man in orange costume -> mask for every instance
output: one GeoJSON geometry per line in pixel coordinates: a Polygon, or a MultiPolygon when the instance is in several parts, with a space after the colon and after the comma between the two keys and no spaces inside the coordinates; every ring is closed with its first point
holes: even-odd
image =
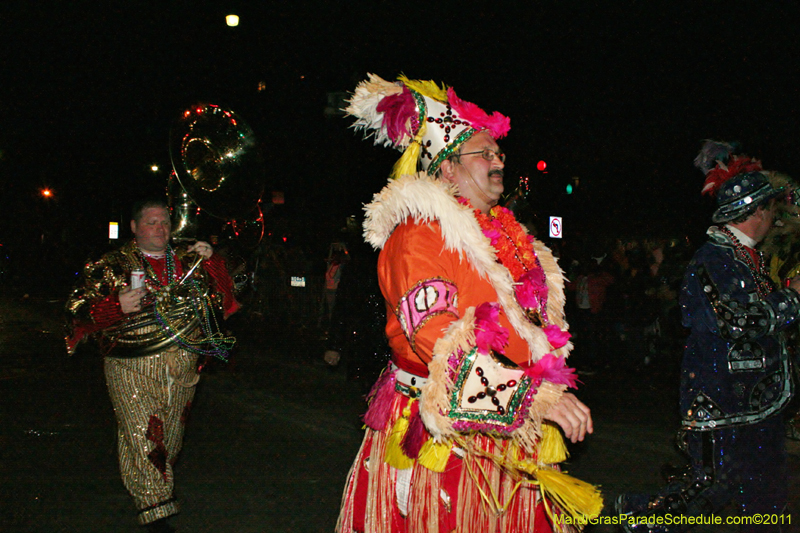
{"type": "Polygon", "coordinates": [[[388,184],[366,208],[365,234],[367,241],[380,250],[378,273],[389,316],[386,331],[392,351],[392,363],[373,388],[365,421],[368,429],[346,485],[337,532],[495,532],[552,531],[554,521],[579,524],[600,513],[601,499],[593,487],[570,478],[574,491],[558,491],[550,481],[567,478],[553,465],[565,457],[560,429],[574,443],[593,431],[590,410],[566,389],[576,381],[564,362],[571,348],[564,313],[564,278],[549,249],[528,235],[509,210],[497,206],[503,191],[504,155],[495,140],[508,132],[509,120],[496,112],[490,115],[437,84],[400,77],[394,84],[372,75],[357,88],[346,112],[358,119],[355,127],[373,131],[376,144],[390,145],[405,151],[388,184]]]}

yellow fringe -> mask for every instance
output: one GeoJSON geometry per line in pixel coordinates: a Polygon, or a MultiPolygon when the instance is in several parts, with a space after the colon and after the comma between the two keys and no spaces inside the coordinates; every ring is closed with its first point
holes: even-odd
{"type": "Polygon", "coordinates": [[[445,85],[443,83],[441,89],[433,80],[409,80],[403,73],[397,78],[400,81],[410,89],[424,96],[446,103],[447,101],[447,94],[445,85]]]}
{"type": "Polygon", "coordinates": [[[411,412],[410,408],[411,402],[403,409],[402,415],[395,423],[386,441],[386,449],[384,459],[385,462],[396,469],[403,470],[413,467],[414,460],[406,456],[403,451],[401,445],[402,440],[406,433],[409,425],[409,419],[411,412]]]}
{"type": "MultiPolygon", "coordinates": [[[[552,468],[543,466],[535,461],[520,459],[519,448],[514,442],[507,454],[502,456],[471,448],[465,442],[458,444],[473,454],[485,457],[512,473],[515,471],[527,473],[536,479],[528,482],[539,486],[546,512],[554,523],[556,521],[547,502],[548,498],[555,502],[578,523],[586,523],[591,519],[596,518],[602,510],[603,502],[602,494],[596,487],[552,468]]],[[[488,502],[487,495],[482,495],[483,499],[488,502]]]]}
{"type": "MultiPolygon", "coordinates": [[[[560,507],[578,523],[587,523],[590,519],[594,519],[601,513],[603,506],[603,500],[602,495],[596,487],[566,474],[549,468],[541,468],[535,473],[544,501],[548,498],[558,503],[560,507]]],[[[548,506],[547,511],[551,513],[548,506]]]]}
{"type": "Polygon", "coordinates": [[[542,422],[542,436],[538,453],[538,459],[539,463],[548,464],[560,463],[566,460],[569,456],[565,443],[560,430],[551,423],[547,422],[542,422]]]}
{"type": "Polygon", "coordinates": [[[440,473],[444,472],[447,465],[451,449],[451,444],[446,442],[440,443],[435,443],[433,439],[428,439],[422,447],[418,456],[418,460],[419,464],[432,471],[440,473]]]}

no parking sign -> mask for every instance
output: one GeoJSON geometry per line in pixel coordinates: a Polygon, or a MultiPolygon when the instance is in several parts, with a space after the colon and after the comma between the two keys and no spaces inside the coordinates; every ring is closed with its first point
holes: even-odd
{"type": "Polygon", "coordinates": [[[563,227],[562,224],[562,217],[551,216],[549,220],[549,238],[562,238],[563,227]]]}

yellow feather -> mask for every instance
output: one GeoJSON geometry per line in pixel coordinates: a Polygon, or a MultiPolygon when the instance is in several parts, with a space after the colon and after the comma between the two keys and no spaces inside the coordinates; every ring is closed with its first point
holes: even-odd
{"type": "Polygon", "coordinates": [[[433,80],[411,80],[402,74],[397,78],[410,89],[424,96],[444,102],[447,102],[447,93],[446,87],[443,83],[440,88],[433,80]]]}

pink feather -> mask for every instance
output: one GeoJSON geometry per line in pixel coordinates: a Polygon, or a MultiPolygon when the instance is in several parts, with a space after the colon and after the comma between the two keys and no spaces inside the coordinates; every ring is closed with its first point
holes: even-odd
{"type": "Polygon", "coordinates": [[[571,334],[567,331],[562,331],[557,325],[550,325],[543,328],[549,342],[553,349],[557,349],[563,347],[571,337],[571,334]]]}
{"type": "Polygon", "coordinates": [[[575,374],[575,369],[567,367],[564,358],[560,357],[556,357],[552,354],[545,354],[534,366],[528,366],[525,370],[525,374],[532,378],[538,386],[543,379],[555,384],[564,384],[575,389],[578,377],[575,374]]]}
{"type": "Polygon", "coordinates": [[[384,97],[377,105],[376,110],[384,115],[383,120],[383,128],[388,136],[395,145],[401,144],[405,137],[413,137],[413,132],[409,131],[410,119],[416,116],[416,103],[409,89],[405,86],[402,92],[384,97]]]}
{"type": "Polygon", "coordinates": [[[484,302],[475,309],[475,327],[476,345],[480,353],[487,354],[492,350],[501,354],[505,354],[505,346],[508,342],[509,334],[508,330],[499,324],[499,303],[494,303],[484,302]]]}
{"type": "Polygon", "coordinates": [[[510,119],[496,111],[491,116],[474,104],[460,99],[456,94],[453,88],[449,87],[447,92],[448,98],[448,102],[462,120],[466,120],[474,129],[481,130],[487,130],[494,139],[499,139],[505,136],[510,129],[510,119]]]}
{"type": "Polygon", "coordinates": [[[539,269],[535,269],[527,272],[519,278],[519,284],[515,286],[515,293],[518,301],[523,308],[536,309],[542,304],[546,303],[548,295],[548,290],[544,273],[539,269]]]}

